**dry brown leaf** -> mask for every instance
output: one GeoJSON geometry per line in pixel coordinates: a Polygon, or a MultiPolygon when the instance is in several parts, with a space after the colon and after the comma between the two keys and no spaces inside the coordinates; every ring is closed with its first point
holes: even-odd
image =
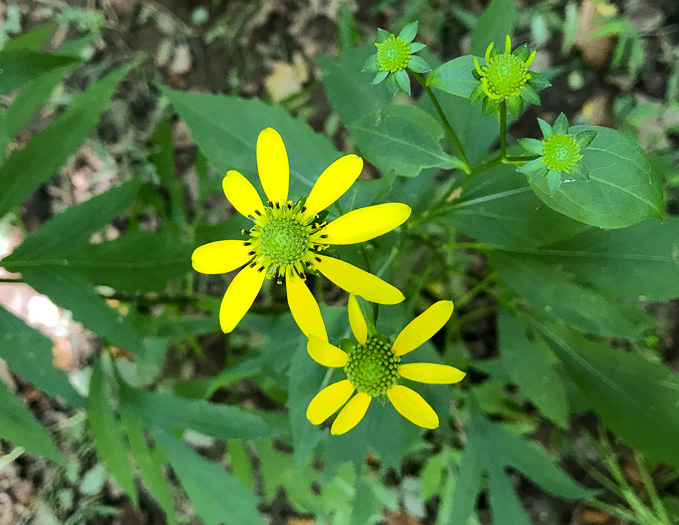
{"type": "Polygon", "coordinates": [[[617,13],[615,6],[604,2],[589,0],[585,0],[580,6],[577,31],[575,42],[575,46],[581,53],[586,63],[593,69],[598,69],[606,65],[609,61],[614,49],[616,40],[615,37],[610,36],[594,40],[591,39],[591,35],[603,26],[596,18],[604,16],[608,17],[613,16],[617,13]]]}

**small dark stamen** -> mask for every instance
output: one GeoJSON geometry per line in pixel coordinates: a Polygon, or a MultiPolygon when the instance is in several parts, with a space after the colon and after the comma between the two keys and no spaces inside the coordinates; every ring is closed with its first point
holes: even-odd
{"type": "Polygon", "coordinates": [[[327,234],[323,234],[322,233],[321,238],[328,238],[328,235],[327,234]]]}
{"type": "Polygon", "coordinates": [[[254,268],[257,264],[256,262],[252,262],[249,266],[252,268],[254,268]]]}
{"type": "Polygon", "coordinates": [[[256,254],[256,252],[255,251],[251,251],[247,254],[251,256],[252,256],[256,254]]]}
{"type": "MultiPolygon", "coordinates": [[[[246,241],[245,243],[244,241],[244,246],[250,246],[252,243],[248,241],[246,241]]],[[[245,233],[244,231],[241,233],[245,233]]],[[[249,232],[248,233],[249,235],[249,232]]]]}
{"type": "Polygon", "coordinates": [[[280,203],[278,201],[275,203],[275,207],[278,209],[280,209],[280,203]]]}
{"type": "Polygon", "coordinates": [[[268,202],[268,206],[271,207],[273,207],[273,203],[270,199],[268,202]]]}
{"type": "Polygon", "coordinates": [[[257,269],[258,273],[260,273],[265,269],[263,268],[265,267],[261,266],[257,269]]]}
{"type": "Polygon", "coordinates": [[[253,215],[248,215],[248,219],[249,219],[254,222],[255,218],[253,215]]]}
{"type": "Polygon", "coordinates": [[[306,208],[305,204],[303,207],[302,205],[301,211],[304,212],[305,212],[307,208],[306,208]]]}
{"type": "Polygon", "coordinates": [[[316,256],[314,257],[316,261],[320,263],[321,262],[323,261],[319,258],[321,257],[316,256]]]}
{"type": "Polygon", "coordinates": [[[292,209],[292,204],[293,203],[289,202],[287,204],[288,209],[292,209]]]}
{"type": "Polygon", "coordinates": [[[261,216],[262,215],[260,211],[259,210],[255,210],[255,213],[259,216],[261,216]]]}

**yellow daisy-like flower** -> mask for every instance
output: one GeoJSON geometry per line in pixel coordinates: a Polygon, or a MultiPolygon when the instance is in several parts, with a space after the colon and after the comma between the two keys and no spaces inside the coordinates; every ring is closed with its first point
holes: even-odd
{"type": "Polygon", "coordinates": [[[315,269],[341,288],[379,304],[397,304],[405,298],[397,288],[377,277],[346,262],[319,253],[330,245],[343,245],[363,242],[384,234],[401,225],[411,214],[410,206],[399,203],[388,203],[356,209],[327,224],[316,222],[318,214],[342,196],[360,175],[363,165],[362,159],[355,155],[347,155],[333,162],[319,177],[310,193],[296,202],[288,201],[289,177],[288,156],[281,136],[273,128],[266,128],[259,135],[256,148],[257,165],[261,183],[268,199],[268,205],[263,204],[256,189],[240,172],[228,171],[223,181],[223,189],[227,198],[238,212],[253,221],[252,229],[243,232],[248,240],[222,240],[200,246],[192,254],[192,265],[196,271],[206,274],[226,273],[243,267],[230,284],[222,301],[219,315],[221,328],[226,334],[234,329],[252,305],[266,278],[275,278],[278,283],[285,279],[288,301],[293,318],[305,335],[315,334],[319,338],[328,340],[318,304],[305,283],[307,269],[315,269]]]}
{"type": "Polygon", "coordinates": [[[351,329],[358,343],[349,353],[313,335],[309,336],[307,349],[311,357],[321,365],[329,367],[342,367],[347,378],[324,388],[310,402],[306,415],[311,424],[320,425],[344,405],[331,427],[331,434],[338,435],[346,433],[359,423],[365,414],[373,397],[387,397],[397,411],[416,425],[430,429],[436,428],[440,425],[438,416],[431,406],[415,391],[397,383],[400,377],[420,382],[434,384],[450,384],[460,382],[467,374],[451,366],[432,363],[415,363],[401,364],[401,357],[422,345],[444,326],[453,314],[453,303],[449,301],[438,301],[406,326],[392,344],[387,337],[379,334],[369,336],[366,322],[355,296],[351,295],[349,299],[348,312],[351,329]]]}

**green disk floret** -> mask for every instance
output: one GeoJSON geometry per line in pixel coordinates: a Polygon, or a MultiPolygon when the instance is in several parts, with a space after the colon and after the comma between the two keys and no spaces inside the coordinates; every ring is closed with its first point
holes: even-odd
{"type": "Polygon", "coordinates": [[[512,55],[501,54],[491,58],[489,62],[482,69],[484,73],[483,80],[486,94],[492,98],[515,96],[519,95],[521,89],[531,77],[526,66],[525,62],[516,56],[512,55]]]}
{"type": "Polygon", "coordinates": [[[241,232],[250,236],[245,245],[251,247],[250,254],[253,258],[249,264],[254,267],[259,265],[259,271],[266,271],[266,278],[276,278],[277,282],[281,283],[283,277],[292,271],[304,279],[308,265],[312,260],[315,253],[328,247],[323,244],[323,235],[320,231],[326,224],[315,224],[316,215],[305,217],[305,209],[303,199],[294,204],[290,201],[284,204],[269,202],[269,206],[265,207],[263,212],[255,211],[256,215],[250,217],[255,225],[248,231],[241,232]]]}
{"type": "Polygon", "coordinates": [[[393,73],[406,68],[411,58],[409,50],[409,43],[391,34],[390,37],[382,42],[374,44],[377,48],[376,58],[380,71],[385,71],[393,73]]]}
{"type": "Polygon", "coordinates": [[[473,77],[479,82],[468,98],[471,106],[483,100],[483,115],[489,115],[497,111],[503,102],[511,114],[518,118],[524,106],[524,101],[536,105],[540,105],[540,99],[536,92],[551,85],[547,79],[528,69],[535,57],[536,51],[531,52],[526,43],[511,51],[511,39],[507,35],[504,51],[499,51],[491,42],[486,51],[483,66],[478,58],[474,57],[475,68],[472,72],[473,77]]]}
{"type": "Polygon", "coordinates": [[[384,396],[391,387],[396,384],[399,377],[398,369],[401,361],[400,357],[395,355],[391,345],[385,337],[377,335],[369,337],[365,344],[357,345],[349,354],[349,360],[344,367],[344,371],[348,379],[358,392],[363,392],[373,397],[384,396]]]}
{"type": "Polygon", "coordinates": [[[577,143],[571,134],[556,134],[548,139],[542,141],[543,149],[543,162],[546,168],[550,170],[562,171],[569,174],[571,169],[575,166],[582,157],[577,143]]]}
{"type": "Polygon", "coordinates": [[[301,259],[308,249],[308,241],[310,233],[303,225],[294,219],[290,219],[283,217],[274,217],[261,228],[261,234],[259,239],[263,255],[272,261],[272,263],[279,266],[284,265],[290,265],[301,259]]]}

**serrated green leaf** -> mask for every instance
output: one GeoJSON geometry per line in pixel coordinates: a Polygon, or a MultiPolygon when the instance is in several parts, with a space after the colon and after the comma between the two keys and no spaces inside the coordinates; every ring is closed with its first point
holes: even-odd
{"type": "Polygon", "coordinates": [[[138,408],[148,426],[155,426],[169,430],[179,429],[183,430],[190,429],[220,439],[258,439],[276,436],[280,432],[256,415],[245,411],[235,406],[216,404],[201,400],[193,400],[155,392],[139,392],[137,402],[138,408]]]}
{"type": "Polygon", "coordinates": [[[190,258],[191,248],[172,235],[147,232],[130,232],[112,241],[75,248],[63,249],[57,247],[49,253],[36,256],[24,253],[24,259],[12,254],[1,262],[10,271],[23,272],[27,270],[51,268],[59,274],[64,270],[75,273],[95,284],[109,286],[120,291],[133,292],[163,290],[169,280],[183,276],[190,271],[190,258]]]}
{"type": "Polygon", "coordinates": [[[233,96],[213,95],[177,91],[161,86],[162,91],[188,126],[193,139],[220,174],[232,169],[240,171],[257,187],[261,187],[257,173],[255,150],[257,138],[262,130],[268,127],[276,129],[282,137],[287,151],[290,167],[290,199],[295,200],[308,192],[319,175],[335,160],[341,156],[326,137],[316,133],[302,120],[293,118],[279,105],[270,106],[259,100],[248,100],[233,96]]]}
{"type": "Polygon", "coordinates": [[[234,524],[265,525],[264,520],[257,511],[259,500],[256,495],[247,489],[237,478],[214,463],[195,453],[180,440],[161,428],[153,427],[151,431],[157,445],[162,451],[175,472],[182,486],[194,505],[197,512],[206,525],[234,524]]]}
{"type": "Polygon", "coordinates": [[[66,462],[51,437],[26,406],[17,396],[10,391],[3,381],[0,381],[0,405],[2,409],[2,425],[0,425],[0,438],[7,440],[31,453],[38,454],[53,461],[59,465],[65,466],[66,462]]]}
{"type": "Polygon", "coordinates": [[[163,510],[168,523],[172,525],[178,523],[171,491],[162,471],[163,463],[158,454],[151,451],[147,445],[143,423],[136,406],[136,393],[125,384],[119,383],[120,389],[120,400],[119,409],[121,422],[130,445],[130,449],[139,470],[141,480],[163,510]]]}
{"type": "Polygon", "coordinates": [[[442,148],[440,142],[444,135],[441,125],[425,111],[413,106],[388,106],[365,117],[348,126],[362,154],[368,160],[386,173],[390,170],[395,170],[397,174],[409,177],[416,177],[423,169],[431,167],[450,168],[453,159],[442,148]]]}
{"type": "Polygon", "coordinates": [[[553,494],[566,499],[584,499],[592,496],[593,492],[577,484],[560,469],[546,451],[534,443],[512,434],[498,425],[487,420],[476,406],[472,406],[467,444],[460,463],[460,471],[455,485],[451,524],[465,523],[472,514],[484,471],[488,474],[493,523],[497,525],[516,525],[522,523],[531,524],[506,478],[505,469],[510,468],[516,469],[543,489],[553,494]]]}
{"type": "Polygon", "coordinates": [[[51,396],[61,396],[72,408],[84,408],[85,404],[84,400],[71,385],[66,374],[53,366],[52,341],[36,330],[26,325],[23,321],[0,306],[0,357],[6,361],[12,372],[20,375],[51,396]]]}
{"type": "Polygon", "coordinates": [[[104,300],[95,293],[92,282],[71,268],[45,267],[37,268],[27,267],[22,272],[22,277],[27,284],[49,297],[59,306],[71,311],[75,320],[82,323],[84,327],[92,331],[110,343],[137,354],[142,352],[144,346],[143,342],[128,319],[106,304],[104,300]]]}
{"type": "Polygon", "coordinates": [[[134,475],[128,457],[127,445],[121,427],[116,418],[112,407],[109,403],[110,395],[107,386],[107,382],[102,370],[101,360],[99,359],[93,368],[89,388],[89,398],[88,419],[91,432],[95,439],[95,445],[97,452],[104,462],[108,470],[123,490],[128,494],[134,505],[138,507],[138,497],[134,481],[134,475]]]}
{"type": "Polygon", "coordinates": [[[511,35],[516,17],[516,7],[515,0],[492,0],[479,19],[473,30],[470,45],[470,53],[477,56],[483,56],[489,44],[495,42],[494,48],[498,50],[503,49],[506,35],[511,35]]]}
{"type": "MultiPolygon", "coordinates": [[[[503,308],[498,315],[498,334],[502,364],[513,382],[518,385],[524,395],[536,405],[542,413],[562,428],[568,428],[569,407],[566,390],[562,377],[553,366],[556,360],[547,348],[541,348],[526,336],[526,328],[510,313],[503,308]]],[[[501,276],[505,275],[500,266],[501,276]]],[[[493,260],[494,266],[498,261],[493,260]]]]}
{"type": "Polygon", "coordinates": [[[637,355],[591,341],[570,329],[540,322],[536,318],[530,321],[537,331],[541,333],[564,364],[568,374],[576,383],[591,405],[608,427],[632,447],[642,451],[651,462],[665,462],[679,469],[679,450],[676,446],[676,437],[679,433],[679,419],[675,416],[679,402],[679,376],[662,365],[650,362],[637,355]]]}
{"type": "Polygon", "coordinates": [[[13,154],[0,169],[0,186],[4,189],[0,195],[0,218],[19,204],[44,182],[51,177],[91,132],[106,108],[118,82],[124,77],[136,63],[132,63],[109,74],[78,97],[69,105],[65,112],[53,121],[49,126],[34,137],[19,151],[13,154]],[[23,175],[17,178],[17,172],[23,175]]]}
{"type": "Polygon", "coordinates": [[[662,185],[654,168],[641,148],[620,132],[612,129],[593,126],[575,126],[569,130],[575,134],[589,130],[597,131],[597,135],[589,147],[582,152],[583,158],[580,162],[590,175],[589,181],[578,181],[562,186],[558,192],[550,196],[550,189],[544,181],[530,185],[541,200],[557,211],[587,224],[604,228],[622,228],[652,217],[663,218],[665,211],[662,185]]]}
{"type": "MultiPolygon", "coordinates": [[[[475,67],[474,62],[474,57],[470,55],[465,55],[449,61],[434,69],[431,74],[427,77],[426,84],[446,92],[461,97],[468,98],[480,82],[472,76],[472,71],[475,67]]],[[[481,58],[480,62],[482,66],[484,62],[481,58]]]]}

